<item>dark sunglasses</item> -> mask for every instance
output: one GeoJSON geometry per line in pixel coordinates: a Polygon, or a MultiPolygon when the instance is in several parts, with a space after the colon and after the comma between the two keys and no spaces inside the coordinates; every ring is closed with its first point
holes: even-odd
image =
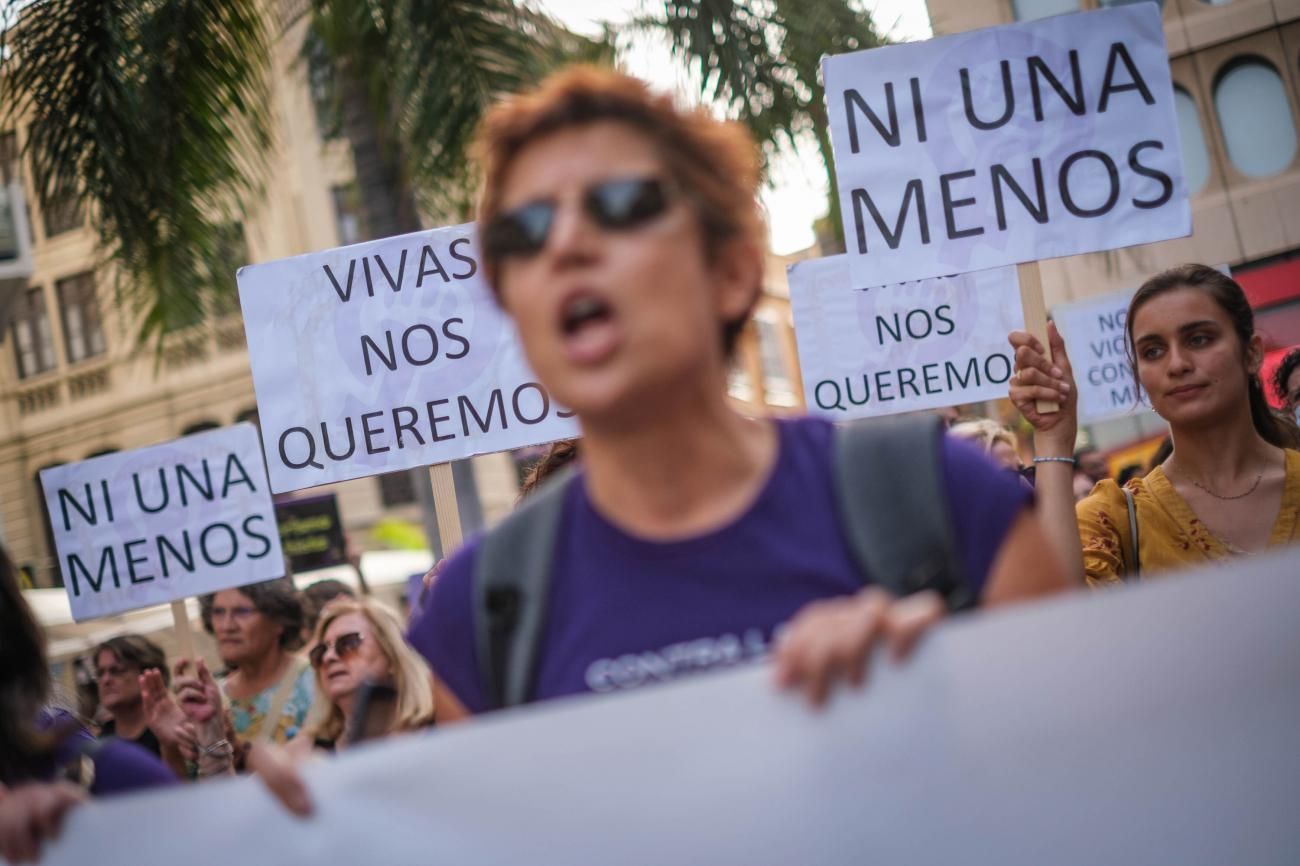
{"type": "MultiPolygon", "coordinates": [[[[583,209],[601,228],[615,230],[627,230],[640,226],[661,215],[668,208],[669,198],[667,183],[655,177],[608,180],[588,187],[583,194],[583,209]]],[[[511,256],[533,256],[544,248],[557,211],[557,204],[550,200],[539,200],[498,215],[483,229],[482,242],[485,255],[493,260],[511,256]]]]}
{"type": "Polygon", "coordinates": [[[340,635],[332,642],[324,641],[315,645],[310,651],[309,658],[312,668],[319,668],[323,662],[325,656],[332,646],[336,655],[341,661],[346,659],[357,651],[363,642],[363,636],[357,632],[351,632],[340,635]]]}

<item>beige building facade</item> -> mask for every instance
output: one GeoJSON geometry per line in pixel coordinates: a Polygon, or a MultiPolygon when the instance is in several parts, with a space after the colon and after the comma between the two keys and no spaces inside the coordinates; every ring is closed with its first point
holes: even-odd
{"type": "MultiPolygon", "coordinates": [[[[50,546],[50,531],[37,476],[41,469],[108,452],[157,444],[188,433],[257,418],[242,321],[238,312],[216,314],[169,339],[160,354],[136,348],[132,315],[114,304],[111,275],[100,263],[86,215],[60,202],[43,202],[28,193],[25,197],[32,235],[32,274],[25,283],[9,284],[15,294],[12,319],[0,351],[0,541],[34,586],[54,586],[61,582],[50,546]]],[[[344,140],[323,138],[298,50],[305,25],[300,19],[275,44],[270,88],[277,143],[264,175],[265,194],[249,208],[243,223],[231,226],[231,280],[238,265],[290,256],[361,240],[350,149],[344,140]]],[[[743,335],[731,381],[732,393],[754,411],[795,411],[802,405],[783,260],[773,260],[768,287],[753,324],[743,335]]],[[[332,485],[311,492],[335,491],[352,546],[360,550],[383,545],[374,528],[387,519],[420,526],[421,510],[408,472],[332,485]]],[[[509,511],[517,497],[520,464],[507,453],[476,458],[471,466],[481,514],[488,524],[509,511]]],[[[16,179],[25,191],[37,188],[26,160],[18,158],[27,130],[0,128],[0,186],[16,179]]]]}
{"type": "MultiPolygon", "coordinates": [[[[1229,265],[1250,298],[1270,355],[1265,374],[1287,349],[1300,341],[1300,122],[1300,0],[1164,0],[1160,3],[1173,80],[1187,184],[1193,213],[1193,234],[1187,238],[1040,263],[1048,307],[1138,285],[1158,270],[1186,262],[1229,265]]],[[[1101,0],[926,0],[935,36],[1119,4],[1101,0]]],[[[1134,435],[1159,431],[1159,425],[1135,423],[1131,428],[1134,435]]],[[[1119,441],[1102,441],[1103,447],[1121,445],[1119,441]]]]}

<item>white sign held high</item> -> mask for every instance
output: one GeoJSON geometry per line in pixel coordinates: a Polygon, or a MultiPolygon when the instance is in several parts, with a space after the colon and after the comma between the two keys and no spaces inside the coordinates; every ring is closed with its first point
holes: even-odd
{"type": "Polygon", "coordinates": [[[787,272],[806,401],[810,412],[841,420],[889,415],[1004,397],[1014,361],[1005,335],[1023,325],[1015,267],[1008,267],[868,289],[854,287],[846,255],[795,263],[787,272]]]}
{"type": "Polygon", "coordinates": [[[1163,240],[1190,234],[1191,226],[1169,67],[1158,3],[1139,3],[829,57],[823,61],[826,95],[846,239],[855,283],[878,285],[1163,240]]]}
{"type": "Polygon", "coordinates": [[[254,427],[245,423],[131,451],[114,453],[41,471],[40,478],[52,526],[58,560],[74,619],[80,621],[277,577],[285,572],[270,492],[254,427]]]}
{"type": "Polygon", "coordinates": [[[482,276],[472,224],[415,233],[242,268],[238,280],[266,458],[275,493],[552,441],[577,434],[570,413],[555,403],[528,368],[514,326],[498,308],[482,276]]]}

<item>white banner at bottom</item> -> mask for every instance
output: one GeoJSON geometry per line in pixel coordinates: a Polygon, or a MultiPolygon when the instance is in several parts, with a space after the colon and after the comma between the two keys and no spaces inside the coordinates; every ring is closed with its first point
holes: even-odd
{"type": "Polygon", "coordinates": [[[952,621],[928,638],[907,666],[878,663],[865,690],[841,694],[821,714],[771,688],[767,668],[713,675],[621,696],[570,700],[367,748],[312,765],[306,774],[318,812],[308,821],[289,818],[252,779],[94,802],[72,816],[63,839],[46,851],[46,864],[128,862],[142,866],[255,863],[355,866],[371,864],[684,864],[789,866],[882,863],[1026,866],[1085,864],[1294,864],[1300,856],[1300,748],[1300,551],[1113,590],[952,621]]]}

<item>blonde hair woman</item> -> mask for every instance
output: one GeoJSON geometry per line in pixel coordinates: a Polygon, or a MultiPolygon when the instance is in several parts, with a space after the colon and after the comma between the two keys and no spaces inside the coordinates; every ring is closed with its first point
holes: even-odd
{"type": "Polygon", "coordinates": [[[370,599],[338,598],[324,608],[310,644],[309,656],[316,678],[316,701],[301,734],[289,745],[292,754],[307,754],[312,748],[333,751],[347,746],[348,727],[363,687],[367,682],[392,688],[394,695],[391,717],[384,726],[383,735],[425,728],[434,722],[434,699],[430,669],[420,656],[405,643],[401,621],[389,607],[370,599]]]}
{"type": "Polygon", "coordinates": [[[989,419],[978,419],[957,423],[949,429],[950,435],[976,443],[997,463],[1005,468],[1018,472],[1022,467],[1015,436],[1010,429],[989,419]]]}
{"type": "Polygon", "coordinates": [[[316,677],[316,702],[301,732],[285,747],[260,745],[248,752],[247,767],[258,775],[285,807],[298,815],[309,815],[314,807],[296,765],[316,751],[334,752],[348,747],[349,727],[364,685],[369,682],[392,688],[394,698],[388,718],[380,719],[381,738],[434,725],[435,705],[431,671],[422,658],[405,643],[400,618],[389,607],[372,599],[340,597],[325,605],[310,644],[309,657],[316,677]]]}

